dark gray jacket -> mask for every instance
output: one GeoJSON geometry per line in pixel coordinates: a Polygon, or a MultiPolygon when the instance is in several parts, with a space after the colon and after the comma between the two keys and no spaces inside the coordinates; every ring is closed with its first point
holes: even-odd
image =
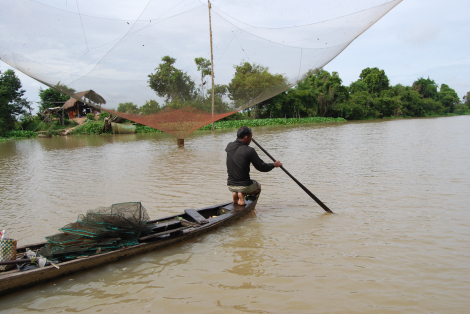
{"type": "Polygon", "coordinates": [[[261,160],[254,148],[251,147],[239,140],[236,140],[228,144],[225,151],[227,152],[227,159],[226,161],[228,177],[227,185],[232,186],[248,186],[253,183],[250,177],[250,162],[258,171],[267,172],[271,171],[275,166],[271,163],[266,163],[261,160]]]}

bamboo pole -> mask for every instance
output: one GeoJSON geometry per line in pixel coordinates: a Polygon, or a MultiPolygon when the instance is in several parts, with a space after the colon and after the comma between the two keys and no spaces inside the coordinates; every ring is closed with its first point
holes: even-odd
{"type": "MultiPolygon", "coordinates": [[[[280,168],[292,179],[313,199],[317,202],[317,204],[321,206],[326,212],[331,213],[335,213],[333,212],[319,199],[309,190],[292,175],[282,166],[280,168]]],[[[262,147],[252,138],[252,140],[269,158],[275,162],[276,160],[262,147]]]]}
{"type": "MultiPolygon", "coordinates": [[[[212,88],[212,119],[213,121],[214,113],[214,94],[215,96],[214,87],[214,72],[213,53],[212,35],[211,24],[211,5],[210,0],[208,0],[209,20],[210,37],[211,57],[211,68],[212,88]]],[[[212,133],[214,130],[214,120],[212,123],[212,133]]]]}

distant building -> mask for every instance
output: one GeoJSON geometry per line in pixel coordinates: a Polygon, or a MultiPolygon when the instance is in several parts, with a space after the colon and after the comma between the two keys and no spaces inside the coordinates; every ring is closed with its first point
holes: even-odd
{"type": "Polygon", "coordinates": [[[64,103],[63,107],[67,112],[70,118],[80,117],[84,117],[88,113],[92,113],[97,114],[101,113],[101,109],[95,107],[101,107],[102,104],[107,104],[103,97],[98,94],[92,90],[87,90],[89,91],[85,91],[77,93],[71,98],[64,103]],[[81,99],[85,101],[94,105],[95,106],[91,106],[77,99],[81,99]]]}

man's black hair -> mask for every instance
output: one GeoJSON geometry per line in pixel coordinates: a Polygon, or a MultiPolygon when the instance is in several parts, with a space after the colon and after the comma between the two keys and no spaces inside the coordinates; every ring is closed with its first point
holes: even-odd
{"type": "Polygon", "coordinates": [[[246,126],[241,126],[243,127],[240,127],[237,133],[237,137],[238,139],[242,139],[246,136],[250,136],[252,133],[251,129],[246,126]]]}

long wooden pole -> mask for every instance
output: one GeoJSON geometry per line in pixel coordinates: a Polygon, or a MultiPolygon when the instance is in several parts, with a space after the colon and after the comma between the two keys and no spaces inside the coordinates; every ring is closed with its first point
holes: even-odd
{"type": "MultiPolygon", "coordinates": [[[[281,165],[281,169],[290,177],[313,199],[327,212],[329,213],[333,213],[328,207],[311,192],[301,183],[293,176],[282,166],[281,165]]],[[[266,155],[274,161],[277,161],[265,150],[252,138],[252,140],[266,155]]]]}
{"type": "MultiPolygon", "coordinates": [[[[213,53],[212,35],[211,24],[211,5],[210,0],[208,0],[209,18],[210,37],[211,57],[211,68],[212,88],[212,121],[214,117],[214,97],[215,93],[214,88],[214,72],[213,53]]],[[[212,131],[214,131],[214,122],[212,122],[212,131]]]]}

